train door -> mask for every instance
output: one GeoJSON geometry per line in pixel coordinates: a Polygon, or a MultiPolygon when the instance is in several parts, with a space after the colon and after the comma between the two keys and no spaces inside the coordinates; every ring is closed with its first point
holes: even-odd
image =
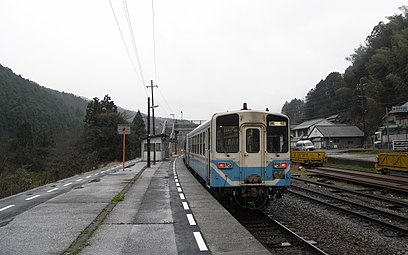
{"type": "Polygon", "coordinates": [[[211,135],[210,128],[208,128],[206,134],[207,137],[206,142],[206,146],[205,151],[206,149],[207,166],[207,185],[210,185],[211,176],[210,175],[211,156],[211,135]]]}
{"type": "Polygon", "coordinates": [[[265,128],[261,125],[245,125],[242,127],[241,140],[241,151],[240,178],[241,184],[257,184],[264,183],[265,149],[265,128]]]}

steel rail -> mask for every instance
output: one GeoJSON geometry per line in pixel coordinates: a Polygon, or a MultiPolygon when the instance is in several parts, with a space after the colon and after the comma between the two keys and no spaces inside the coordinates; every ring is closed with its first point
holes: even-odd
{"type": "Polygon", "coordinates": [[[383,188],[405,192],[408,192],[408,182],[402,183],[400,182],[398,183],[382,179],[381,177],[374,177],[370,179],[370,176],[339,171],[334,170],[327,170],[319,168],[320,169],[309,169],[308,172],[313,173],[320,175],[337,179],[345,180],[357,183],[383,188]]]}
{"type": "Polygon", "coordinates": [[[276,225],[284,232],[292,237],[293,237],[298,241],[299,241],[301,245],[312,253],[316,255],[327,255],[327,254],[316,246],[312,244],[306,240],[302,237],[297,234],[281,223],[274,219],[273,219],[271,215],[267,215],[268,219],[270,220],[276,225]]]}
{"type": "Polygon", "coordinates": [[[396,205],[408,208],[408,202],[403,201],[382,196],[375,195],[369,194],[359,191],[349,189],[331,185],[324,183],[308,180],[291,176],[291,179],[322,186],[327,187],[333,189],[338,190],[349,193],[374,199],[375,199],[382,202],[391,203],[395,205],[396,205]]]}
{"type": "Polygon", "coordinates": [[[406,221],[408,224],[408,218],[394,213],[381,210],[367,206],[351,201],[345,200],[345,199],[334,196],[327,194],[323,194],[319,192],[302,187],[294,185],[291,185],[291,187],[297,188],[297,189],[312,193],[320,196],[338,201],[343,202],[341,203],[347,204],[367,210],[372,211],[373,211],[378,214],[381,214],[386,216],[387,217],[391,217],[398,218],[399,220],[406,221]]]}
{"type": "MultiPolygon", "coordinates": [[[[329,203],[315,198],[310,197],[292,190],[287,190],[287,192],[301,197],[324,205],[328,207],[333,208],[344,213],[355,216],[373,223],[379,226],[386,227],[401,234],[405,236],[408,236],[408,229],[390,224],[390,223],[379,220],[373,218],[360,213],[355,212],[329,203]]],[[[319,195],[324,196],[326,195],[319,193],[318,192],[319,195]]]]}

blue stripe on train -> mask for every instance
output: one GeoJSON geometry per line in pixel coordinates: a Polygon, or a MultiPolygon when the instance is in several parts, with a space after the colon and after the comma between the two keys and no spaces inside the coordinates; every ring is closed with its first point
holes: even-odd
{"type": "MultiPolygon", "coordinates": [[[[252,174],[260,175],[262,167],[254,167],[240,168],[234,161],[224,160],[213,160],[211,168],[211,178],[210,187],[229,187],[240,186],[241,175],[241,171],[244,171],[242,178],[243,179],[252,174]],[[218,173],[212,166],[214,165],[217,166],[219,162],[230,163],[233,165],[232,169],[218,169],[218,173]],[[223,174],[223,176],[219,175],[220,170],[223,174]],[[230,181],[230,184],[226,179],[227,176],[230,181]]],[[[283,169],[273,169],[273,161],[265,168],[265,176],[263,176],[264,181],[270,181],[274,180],[273,173],[277,171],[283,171],[283,169]]],[[[270,187],[277,186],[290,186],[290,170],[285,174],[285,178],[279,180],[274,184],[267,184],[266,186],[270,187]]],[[[286,162],[289,169],[290,160],[279,160],[279,162],[286,162]]]]}

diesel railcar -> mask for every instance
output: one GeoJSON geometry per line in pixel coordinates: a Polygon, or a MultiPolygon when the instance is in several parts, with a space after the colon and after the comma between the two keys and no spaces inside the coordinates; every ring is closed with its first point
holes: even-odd
{"type": "Polygon", "coordinates": [[[288,117],[282,114],[273,114],[268,111],[248,110],[245,103],[242,110],[214,114],[211,119],[201,125],[188,134],[186,139],[184,160],[186,164],[199,178],[218,199],[227,204],[236,204],[248,208],[261,208],[265,206],[274,198],[280,198],[282,193],[290,184],[290,127],[288,117]]]}

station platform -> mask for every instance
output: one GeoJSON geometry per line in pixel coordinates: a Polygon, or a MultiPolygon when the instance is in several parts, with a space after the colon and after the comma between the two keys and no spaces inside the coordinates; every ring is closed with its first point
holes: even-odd
{"type": "MultiPolygon", "coordinates": [[[[173,158],[172,160],[160,162],[146,169],[146,162],[139,162],[123,171],[119,170],[108,173],[95,181],[91,181],[42,203],[16,216],[7,224],[0,227],[0,254],[75,254],[80,250],[79,254],[271,254],[268,250],[261,244],[226,211],[199,183],[185,167],[182,158],[173,158]],[[115,195],[120,193],[124,195],[123,201],[113,202],[115,195]]],[[[58,184],[63,185],[71,180],[65,180],[58,184]]]]}

